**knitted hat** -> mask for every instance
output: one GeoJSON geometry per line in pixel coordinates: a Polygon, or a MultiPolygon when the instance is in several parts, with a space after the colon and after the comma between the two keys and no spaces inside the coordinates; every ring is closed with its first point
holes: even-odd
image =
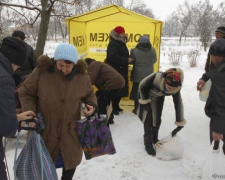
{"type": "Polygon", "coordinates": [[[147,36],[140,36],[139,41],[139,43],[148,43],[149,41],[149,37],[147,36]]]}
{"type": "Polygon", "coordinates": [[[12,34],[12,37],[18,37],[22,39],[20,40],[24,40],[25,39],[25,35],[24,32],[15,30],[12,34]]]}
{"type": "Polygon", "coordinates": [[[62,43],[60,44],[56,47],[56,49],[54,55],[54,59],[55,61],[60,60],[67,60],[73,62],[75,64],[77,63],[79,58],[77,50],[75,46],[68,43],[62,43]]]}
{"type": "Polygon", "coordinates": [[[175,68],[173,68],[169,69],[166,73],[165,78],[166,85],[167,84],[172,87],[176,87],[181,86],[181,79],[180,75],[176,70],[175,68]]]}
{"type": "Polygon", "coordinates": [[[117,26],[114,30],[117,34],[120,34],[125,33],[125,29],[121,26],[117,26]]]}
{"type": "Polygon", "coordinates": [[[223,26],[221,26],[217,28],[215,32],[219,32],[225,35],[225,27],[223,26]]]}
{"type": "Polygon", "coordinates": [[[210,46],[209,53],[210,55],[219,56],[225,57],[225,39],[223,38],[219,38],[215,40],[210,46]]]}
{"type": "Polygon", "coordinates": [[[12,63],[16,65],[21,66],[23,65],[25,61],[27,56],[27,52],[25,43],[22,41],[16,38],[12,37],[7,37],[2,40],[0,48],[0,53],[1,51],[6,58],[12,63]]]}

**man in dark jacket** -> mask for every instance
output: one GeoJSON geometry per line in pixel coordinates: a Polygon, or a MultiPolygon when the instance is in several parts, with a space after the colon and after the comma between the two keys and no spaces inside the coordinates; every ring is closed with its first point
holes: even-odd
{"type": "Polygon", "coordinates": [[[128,49],[126,45],[127,41],[127,37],[125,33],[125,29],[120,26],[116,26],[110,33],[110,41],[107,48],[107,56],[105,60],[105,62],[111,66],[115,69],[122,75],[125,80],[125,85],[121,92],[114,98],[112,102],[113,108],[113,114],[118,115],[120,110],[121,112],[122,110],[119,106],[120,101],[122,97],[127,97],[129,92],[128,93],[129,88],[128,83],[128,64],[133,62],[133,59],[129,57],[129,53],[128,49]]]}
{"type": "MultiPolygon", "coordinates": [[[[17,30],[16,30],[12,33],[12,37],[14,37],[24,42],[27,51],[26,55],[26,59],[23,65],[16,70],[13,75],[17,87],[18,87],[20,86],[23,81],[25,81],[25,80],[28,76],[33,70],[36,66],[37,60],[32,47],[24,41],[26,37],[25,36],[24,32],[17,30]]],[[[17,112],[20,112],[21,110],[21,105],[18,96],[18,88],[16,90],[16,100],[17,112]]]]}
{"type": "MultiPolygon", "coordinates": [[[[216,39],[221,38],[225,38],[225,27],[223,26],[221,26],[217,28],[215,32],[215,35],[216,39]]],[[[216,69],[215,65],[211,62],[210,57],[210,56],[209,52],[206,60],[205,69],[206,73],[207,72],[211,70],[212,70],[216,69]]]]}
{"type": "MultiPolygon", "coordinates": [[[[210,54],[208,51],[208,54],[205,66],[205,72],[202,76],[197,83],[197,90],[200,91],[201,91],[202,88],[206,82],[207,81],[209,80],[213,73],[214,74],[215,72],[217,67],[214,65],[210,58],[210,54]]],[[[223,26],[221,26],[217,28],[215,32],[216,39],[221,38],[225,39],[225,27],[223,26]]]]}
{"type": "Polygon", "coordinates": [[[12,33],[12,37],[14,37],[24,42],[25,43],[25,44],[27,51],[26,59],[23,65],[15,71],[15,74],[17,74],[21,77],[23,78],[23,76],[29,75],[36,66],[37,60],[35,55],[34,52],[33,48],[28,44],[25,42],[23,41],[25,40],[25,36],[24,32],[20,31],[17,31],[17,30],[12,33]]]}
{"type": "Polygon", "coordinates": [[[15,93],[15,84],[14,80],[12,76],[14,71],[19,67],[23,65],[26,57],[26,48],[25,44],[21,41],[15,38],[11,37],[7,37],[2,40],[0,47],[0,180],[7,180],[4,161],[4,157],[5,157],[2,140],[3,137],[9,137],[14,136],[18,127],[18,119],[20,120],[31,119],[35,115],[32,111],[28,111],[20,114],[16,114],[15,93]]]}
{"type": "MultiPolygon", "coordinates": [[[[215,65],[217,69],[214,74],[212,74],[210,78],[212,82],[211,88],[209,94],[205,107],[205,112],[207,116],[211,118],[210,125],[210,139],[211,143],[214,139],[215,143],[214,149],[218,149],[219,141],[221,140],[225,141],[224,139],[225,135],[225,103],[224,105],[225,99],[225,86],[224,82],[225,74],[225,39],[223,38],[219,38],[214,41],[210,46],[209,53],[211,57],[213,64],[215,65]]],[[[223,146],[223,149],[225,153],[225,146],[223,146]]]]}
{"type": "MultiPolygon", "coordinates": [[[[107,64],[90,58],[86,58],[85,61],[86,62],[88,66],[87,71],[91,79],[92,86],[93,85],[95,85],[98,89],[96,93],[98,105],[98,110],[99,114],[107,114],[107,106],[111,105],[110,104],[110,101],[118,94],[125,85],[125,82],[123,76],[119,73],[114,68],[107,64]]],[[[114,118],[113,114],[111,114],[108,121],[108,125],[114,123],[113,118],[114,118]]]]}

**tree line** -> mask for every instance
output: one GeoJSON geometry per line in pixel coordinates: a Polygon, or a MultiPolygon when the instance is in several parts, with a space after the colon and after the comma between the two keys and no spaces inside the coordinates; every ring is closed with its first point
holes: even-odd
{"type": "Polygon", "coordinates": [[[215,7],[208,1],[210,0],[200,1],[194,4],[192,4],[187,0],[182,4],[180,4],[177,8],[167,19],[164,25],[163,33],[163,37],[164,36],[172,37],[177,36],[179,37],[179,42],[181,42],[182,38],[191,37],[199,37],[199,39],[205,51],[211,42],[215,32],[216,28],[220,26],[225,26],[225,2],[221,2],[218,6],[219,7],[215,7]]]}
{"type": "MultiPolygon", "coordinates": [[[[12,0],[0,0],[0,39],[10,35],[15,29],[19,29],[25,32],[26,36],[32,41],[37,56],[43,54],[46,40],[50,39],[53,40],[63,39],[65,42],[68,35],[65,22],[65,18],[84,13],[110,4],[116,4],[120,6],[152,18],[155,18],[152,9],[148,8],[146,4],[141,0],[130,0],[128,5],[125,5],[125,0],[20,0],[16,1],[12,0]]],[[[224,3],[221,3],[217,10],[213,10],[213,5],[210,4],[208,0],[203,1],[205,2],[199,1],[197,5],[190,4],[186,1],[176,9],[172,15],[165,22],[162,36],[180,36],[180,42],[182,37],[193,36],[195,35],[200,37],[200,39],[204,46],[208,46],[212,36],[213,29],[224,22],[225,18],[224,11],[224,3]]]]}

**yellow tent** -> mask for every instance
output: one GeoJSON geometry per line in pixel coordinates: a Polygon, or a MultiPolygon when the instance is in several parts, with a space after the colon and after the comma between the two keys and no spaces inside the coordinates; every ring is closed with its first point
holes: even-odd
{"type": "Polygon", "coordinates": [[[109,32],[117,26],[122,26],[124,27],[129,40],[127,44],[129,50],[133,48],[137,45],[138,40],[141,35],[146,35],[150,37],[151,42],[157,53],[157,58],[158,62],[155,65],[154,69],[158,72],[159,66],[161,35],[163,23],[162,21],[157,20],[141,15],[129,10],[119,6],[115,5],[109,5],[83,14],[71,17],[66,19],[67,28],[69,32],[69,42],[77,47],[78,52],[80,57],[84,58],[88,57],[93,58],[99,61],[103,61],[106,57],[106,52],[107,46],[109,42],[109,32]]]}

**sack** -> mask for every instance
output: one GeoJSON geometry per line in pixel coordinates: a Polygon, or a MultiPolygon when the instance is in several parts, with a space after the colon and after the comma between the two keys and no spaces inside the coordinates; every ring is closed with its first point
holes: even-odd
{"type": "Polygon", "coordinates": [[[163,160],[173,160],[182,158],[184,149],[183,146],[183,144],[180,138],[176,135],[172,137],[172,135],[170,135],[165,137],[157,143],[156,144],[156,158],[163,160]]]}
{"type": "Polygon", "coordinates": [[[209,93],[211,86],[211,80],[209,79],[204,85],[201,91],[199,92],[199,96],[200,100],[204,101],[205,102],[206,102],[209,95],[209,93]]]}
{"type": "MultiPolygon", "coordinates": [[[[58,179],[56,171],[55,165],[45,145],[44,141],[40,135],[36,131],[32,131],[25,145],[16,160],[16,155],[15,153],[14,172],[15,180],[46,180],[56,180],[58,179]]],[[[37,114],[39,124],[43,122],[41,122],[40,114],[37,114]]],[[[41,124],[41,128],[43,129],[44,128],[43,124],[41,124]]]]}
{"type": "Polygon", "coordinates": [[[213,150],[214,142],[214,140],[210,148],[210,152],[207,156],[206,162],[204,164],[202,175],[202,180],[208,180],[221,179],[225,179],[225,156],[223,150],[223,144],[224,144],[222,140],[220,140],[219,147],[217,150],[213,150]]]}
{"type": "Polygon", "coordinates": [[[88,160],[95,157],[107,154],[111,155],[116,153],[116,149],[115,149],[110,130],[107,126],[107,116],[105,115],[101,115],[97,116],[96,114],[96,116],[84,118],[84,119],[76,121],[76,124],[77,132],[79,136],[81,145],[83,149],[85,156],[86,160],[88,160]]]}

